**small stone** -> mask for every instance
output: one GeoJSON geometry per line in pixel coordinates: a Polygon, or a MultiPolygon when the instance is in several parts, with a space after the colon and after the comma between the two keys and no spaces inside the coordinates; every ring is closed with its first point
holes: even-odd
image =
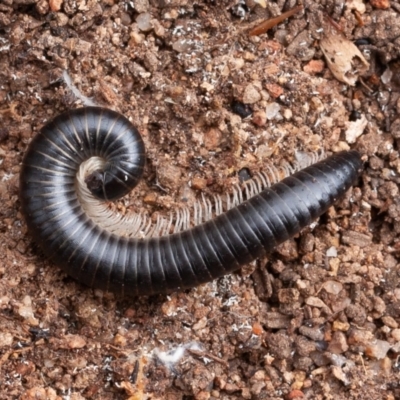
{"type": "Polygon", "coordinates": [[[290,120],[292,118],[293,114],[291,110],[289,109],[285,109],[283,112],[283,116],[286,120],[290,120]]]}
{"type": "Polygon", "coordinates": [[[125,12],[121,12],[120,16],[121,20],[121,24],[127,26],[129,26],[132,22],[131,16],[127,13],[125,12]]]}
{"type": "Polygon", "coordinates": [[[248,400],[250,400],[252,397],[252,395],[249,388],[243,388],[241,394],[243,399],[248,400]]]}
{"type": "Polygon", "coordinates": [[[162,304],[161,309],[162,313],[166,316],[170,316],[169,317],[176,315],[177,307],[177,300],[175,296],[173,296],[167,301],[162,304]]]}
{"type": "Polygon", "coordinates": [[[45,400],[48,398],[45,389],[41,387],[34,387],[24,392],[20,398],[22,400],[45,400]]]}
{"type": "Polygon", "coordinates": [[[272,120],[276,118],[279,114],[280,109],[280,105],[276,103],[269,103],[266,107],[266,116],[268,120],[272,120]]]}
{"type": "Polygon", "coordinates": [[[230,58],[229,61],[229,67],[233,70],[240,70],[245,64],[245,60],[242,58],[230,58]]]}
{"type": "Polygon", "coordinates": [[[156,193],[152,192],[150,193],[149,193],[144,197],[143,202],[146,204],[152,205],[156,205],[158,203],[157,201],[157,197],[156,193]]]}
{"type": "MultiPolygon", "coordinates": [[[[47,0],[40,0],[36,3],[35,7],[36,11],[41,15],[44,15],[48,13],[50,8],[49,3],[47,0]]],[[[50,4],[51,2],[51,0],[50,0],[50,4]]]]}
{"type": "Polygon", "coordinates": [[[329,257],[337,257],[337,248],[333,246],[329,248],[326,252],[326,256],[329,257]]]}
{"type": "Polygon", "coordinates": [[[233,101],[231,105],[232,112],[238,115],[242,118],[246,118],[252,114],[252,108],[248,105],[238,101],[233,101]]]}
{"type": "Polygon", "coordinates": [[[399,325],[398,324],[394,318],[390,316],[384,316],[381,318],[383,323],[387,326],[391,328],[398,328],[399,325]]]}
{"type": "Polygon", "coordinates": [[[35,364],[34,364],[30,361],[25,361],[21,363],[16,365],[15,368],[15,372],[20,375],[23,376],[33,373],[36,369],[35,364]]]}
{"type": "Polygon", "coordinates": [[[235,392],[240,391],[240,389],[238,385],[230,383],[226,383],[224,390],[229,394],[231,394],[235,392]]]}
{"type": "Polygon", "coordinates": [[[311,75],[315,75],[319,73],[323,72],[324,68],[325,68],[325,64],[323,60],[311,60],[303,67],[303,71],[311,75]]]}
{"type": "Polygon", "coordinates": [[[49,0],[49,5],[52,12],[56,12],[60,10],[63,2],[63,0],[49,0]]]}
{"type": "Polygon", "coordinates": [[[243,58],[248,61],[254,61],[256,59],[256,55],[254,53],[247,51],[246,50],[243,54],[243,58]]]}
{"type": "Polygon", "coordinates": [[[377,296],[376,296],[374,300],[374,318],[378,318],[382,316],[385,313],[386,309],[386,305],[383,299],[377,296]]]}
{"type": "Polygon", "coordinates": [[[221,131],[217,128],[210,128],[209,130],[205,132],[204,137],[204,146],[205,146],[207,150],[216,150],[220,144],[222,136],[222,135],[221,131]]]}
{"type": "Polygon", "coordinates": [[[122,347],[126,346],[127,342],[127,338],[120,334],[116,334],[113,341],[114,343],[114,345],[122,347]]]}
{"type": "Polygon", "coordinates": [[[355,245],[360,247],[363,248],[371,245],[372,237],[373,236],[354,231],[345,231],[347,232],[343,233],[342,238],[343,243],[350,245],[355,245]]]}
{"type": "Polygon", "coordinates": [[[287,329],[290,325],[290,317],[287,316],[276,312],[268,312],[267,314],[266,312],[266,317],[264,323],[265,327],[269,329],[287,329]]]}
{"type": "Polygon", "coordinates": [[[177,166],[172,164],[170,160],[165,159],[164,161],[158,170],[158,175],[159,183],[162,187],[169,188],[169,189],[174,188],[176,184],[178,184],[182,174],[181,169],[177,166]]]}
{"type": "Polygon", "coordinates": [[[4,347],[11,346],[13,342],[13,336],[11,333],[5,332],[0,332],[0,348],[4,347]]]}
{"type": "Polygon", "coordinates": [[[269,351],[273,356],[280,360],[283,360],[289,357],[292,351],[292,340],[287,334],[282,332],[279,332],[275,334],[273,333],[268,336],[267,340],[269,351]]]}
{"type": "Polygon", "coordinates": [[[341,331],[345,332],[349,330],[350,326],[350,324],[346,322],[336,321],[338,320],[334,321],[332,328],[335,331],[341,331]]]}
{"type": "MultiPolygon", "coordinates": [[[[264,76],[278,76],[278,75],[280,72],[280,67],[274,63],[269,63],[271,64],[267,64],[264,69],[264,76]]],[[[260,49],[260,50],[264,50],[261,48],[263,47],[261,44],[260,49]]]]}
{"type": "Polygon", "coordinates": [[[330,280],[332,281],[326,281],[322,286],[325,290],[328,293],[332,294],[337,295],[342,291],[343,287],[343,286],[340,282],[334,281],[330,280]]]}
{"type": "Polygon", "coordinates": [[[366,317],[367,317],[365,309],[360,305],[351,304],[347,306],[345,310],[346,316],[350,319],[356,324],[362,326],[365,321],[366,317]]]}
{"type": "Polygon", "coordinates": [[[320,299],[318,297],[310,296],[305,301],[306,304],[313,307],[322,308],[327,308],[326,304],[320,299]]]}
{"type": "Polygon", "coordinates": [[[378,339],[374,341],[366,344],[365,354],[369,357],[377,359],[383,359],[386,355],[391,346],[387,341],[380,340],[378,339]]]}
{"type": "Polygon", "coordinates": [[[216,87],[208,82],[204,82],[199,86],[206,92],[213,92],[215,88],[216,87]]]}
{"type": "Polygon", "coordinates": [[[193,177],[191,181],[191,185],[192,189],[199,190],[203,190],[206,188],[207,184],[207,179],[206,179],[199,177],[193,177]]]}
{"type": "Polygon", "coordinates": [[[18,314],[26,320],[29,324],[33,326],[38,326],[39,322],[34,316],[34,314],[32,306],[32,302],[31,297],[27,295],[23,298],[22,302],[23,303],[19,305],[18,310],[18,314]]]}
{"type": "Polygon", "coordinates": [[[327,351],[326,355],[330,360],[333,365],[341,367],[350,361],[344,356],[339,354],[328,353],[327,351]]]}
{"type": "Polygon", "coordinates": [[[299,335],[296,339],[295,343],[296,347],[296,351],[300,356],[305,357],[309,357],[310,353],[316,350],[316,345],[314,341],[309,340],[303,336],[299,335]]]}
{"type": "Polygon", "coordinates": [[[226,381],[222,378],[217,376],[214,380],[214,382],[215,386],[221,389],[221,390],[225,390],[224,389],[226,385],[226,381]]]}
{"type": "Polygon", "coordinates": [[[149,9],[150,5],[149,4],[149,0],[136,0],[130,4],[134,5],[133,6],[133,7],[137,13],[145,13],[150,10],[149,9]]]}
{"type": "Polygon", "coordinates": [[[282,95],[284,92],[283,88],[280,86],[274,83],[267,83],[265,86],[271,97],[275,99],[282,95]]]}
{"type": "Polygon", "coordinates": [[[390,6],[390,0],[370,0],[370,4],[375,8],[380,9],[388,9],[390,6]]]}
{"type": "Polygon", "coordinates": [[[57,23],[57,24],[59,27],[67,25],[67,24],[69,21],[69,20],[68,16],[62,13],[58,13],[55,15],[55,19],[57,23]]]}
{"type": "Polygon", "coordinates": [[[337,366],[332,366],[331,368],[333,376],[342,382],[343,384],[348,385],[350,382],[343,370],[339,367],[337,366]]]}
{"type": "Polygon", "coordinates": [[[206,327],[207,323],[208,322],[207,317],[203,317],[196,323],[192,326],[192,329],[195,331],[202,329],[206,327]]]}
{"type": "Polygon", "coordinates": [[[154,31],[155,35],[161,38],[163,38],[165,35],[165,29],[163,25],[156,20],[153,21],[154,31]]]}
{"type": "Polygon", "coordinates": [[[205,391],[200,391],[200,392],[196,394],[195,399],[198,400],[206,400],[210,399],[210,395],[211,396],[209,392],[205,391]]]}
{"type": "Polygon", "coordinates": [[[257,102],[261,99],[261,95],[254,85],[250,84],[246,86],[246,87],[243,94],[243,103],[246,104],[253,104],[257,102]]]}
{"type": "Polygon", "coordinates": [[[73,349],[78,349],[82,348],[86,346],[86,340],[81,336],[79,335],[69,334],[64,336],[64,341],[65,341],[64,345],[59,347],[73,349]]]}
{"type": "Polygon", "coordinates": [[[301,391],[297,389],[295,389],[288,393],[285,398],[288,400],[292,400],[302,398],[304,398],[304,393],[301,391]]]}
{"type": "Polygon", "coordinates": [[[361,344],[365,345],[371,342],[372,341],[374,336],[371,332],[364,330],[353,329],[349,332],[348,337],[348,344],[352,345],[353,344],[361,344]]]}
{"type": "Polygon", "coordinates": [[[381,80],[383,84],[387,85],[390,84],[391,80],[393,76],[393,74],[392,70],[388,67],[383,73],[381,76],[381,80]]]}
{"type": "Polygon", "coordinates": [[[398,329],[393,329],[391,333],[391,335],[393,338],[394,339],[398,342],[400,342],[400,329],[396,328],[398,329]]]}
{"type": "Polygon", "coordinates": [[[167,86],[165,89],[166,94],[171,97],[175,99],[179,98],[180,97],[184,94],[184,89],[182,86],[170,85],[172,86],[167,86]]]}
{"type": "Polygon", "coordinates": [[[256,382],[251,385],[251,393],[256,396],[257,396],[262,392],[266,385],[265,382],[261,381],[257,382],[256,382]]]}
{"type": "Polygon", "coordinates": [[[324,333],[317,327],[312,327],[302,326],[299,328],[299,332],[303,335],[315,341],[322,341],[324,338],[324,333]]]}
{"type": "Polygon", "coordinates": [[[261,335],[263,331],[263,329],[260,323],[259,322],[255,322],[252,327],[253,334],[257,335],[261,335]]]}
{"type": "Polygon", "coordinates": [[[137,45],[143,42],[144,38],[145,37],[141,34],[137,32],[133,31],[130,35],[130,39],[128,43],[129,46],[131,47],[135,47],[135,45],[137,45]]]}
{"type": "Polygon", "coordinates": [[[284,242],[278,246],[275,250],[285,261],[296,260],[298,257],[297,243],[295,240],[291,239],[284,242]]]}
{"type": "Polygon", "coordinates": [[[263,110],[259,110],[254,112],[252,120],[255,125],[260,126],[264,126],[266,123],[267,117],[266,119],[266,114],[263,110]]]}
{"type": "Polygon", "coordinates": [[[188,40],[185,38],[181,38],[174,42],[172,46],[173,50],[177,51],[179,53],[185,53],[189,51],[191,49],[192,45],[189,40],[188,40]]]}
{"type": "Polygon", "coordinates": [[[300,294],[298,290],[294,288],[288,288],[286,289],[280,289],[278,292],[278,298],[280,303],[293,303],[293,302],[298,300],[300,294]]]}
{"type": "Polygon", "coordinates": [[[153,25],[151,21],[151,14],[149,13],[142,13],[137,16],[136,21],[137,24],[139,29],[143,32],[148,32],[152,30],[153,29],[153,25]]]}
{"type": "Polygon", "coordinates": [[[346,126],[347,128],[345,132],[345,136],[347,143],[355,143],[358,137],[360,137],[363,133],[366,127],[367,127],[368,121],[365,115],[361,113],[361,117],[354,121],[348,121],[346,122],[346,126]]]}
{"type": "Polygon", "coordinates": [[[335,354],[339,354],[343,353],[348,350],[348,346],[346,337],[344,333],[340,331],[337,331],[333,333],[333,334],[331,342],[329,343],[328,350],[333,353],[335,354]]]}

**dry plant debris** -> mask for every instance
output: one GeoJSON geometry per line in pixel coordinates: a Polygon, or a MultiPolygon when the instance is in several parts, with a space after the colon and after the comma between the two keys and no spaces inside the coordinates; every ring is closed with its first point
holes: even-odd
{"type": "Polygon", "coordinates": [[[340,81],[352,86],[354,86],[359,76],[365,74],[369,68],[369,64],[360,51],[353,43],[342,36],[334,33],[327,33],[320,42],[320,46],[329,68],[335,77],[340,81]]]}

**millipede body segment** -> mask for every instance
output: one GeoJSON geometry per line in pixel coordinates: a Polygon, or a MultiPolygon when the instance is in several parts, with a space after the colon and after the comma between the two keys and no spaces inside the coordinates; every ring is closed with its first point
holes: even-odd
{"type": "Polygon", "coordinates": [[[23,161],[20,179],[20,200],[29,230],[45,254],[74,278],[89,286],[128,295],[149,295],[193,287],[225,275],[271,250],[279,244],[292,237],[322,214],[356,182],[362,169],[361,155],[356,151],[338,153],[299,171],[211,219],[185,230],[156,237],[133,238],[117,234],[100,225],[87,215],[77,193],[77,174],[81,164],[95,156],[100,166],[87,179],[89,189],[95,197],[106,200],[115,199],[126,194],[138,183],[144,169],[145,151],[142,139],[135,127],[123,116],[111,110],[95,107],[85,107],[61,114],[45,126],[30,144],[23,161]]]}

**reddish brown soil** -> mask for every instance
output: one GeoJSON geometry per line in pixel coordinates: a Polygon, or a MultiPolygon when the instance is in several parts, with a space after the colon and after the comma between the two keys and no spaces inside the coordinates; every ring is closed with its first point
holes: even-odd
{"type": "Polygon", "coordinates": [[[0,0],[0,399],[255,399],[399,399],[400,309],[400,202],[399,198],[400,80],[400,6],[395,0],[367,1],[365,13],[354,10],[363,5],[362,1],[306,1],[305,10],[262,35],[250,37],[247,33],[254,20],[275,16],[296,5],[294,1],[270,3],[263,9],[263,1],[244,1],[242,20],[235,1],[144,0],[127,2],[112,0],[0,0]],[[142,133],[149,152],[145,179],[133,194],[119,203],[120,207],[167,212],[183,202],[191,202],[202,193],[224,193],[238,181],[238,172],[246,167],[253,174],[268,162],[294,161],[296,151],[316,152],[323,149],[328,153],[355,147],[365,156],[365,170],[358,184],[313,227],[305,229],[299,236],[279,247],[276,252],[235,274],[186,292],[148,298],[122,300],[74,282],[44,258],[25,228],[18,199],[20,165],[26,146],[43,124],[61,111],[83,105],[61,78],[65,69],[80,92],[97,104],[117,110],[132,119],[142,133]],[[336,80],[327,67],[318,42],[329,31],[356,42],[371,66],[353,88],[336,80]],[[345,134],[349,121],[363,115],[369,122],[356,143],[349,143],[345,134]],[[253,114],[245,120],[231,110],[233,101],[250,103],[253,114]],[[171,353],[167,364],[165,352],[181,349],[183,358],[171,353]],[[280,114],[266,118],[275,107],[280,114]],[[151,15],[149,28],[142,20],[151,15]]]}

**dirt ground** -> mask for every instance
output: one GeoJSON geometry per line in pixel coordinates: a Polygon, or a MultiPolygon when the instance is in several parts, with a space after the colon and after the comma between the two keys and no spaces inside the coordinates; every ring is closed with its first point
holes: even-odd
{"type": "Polygon", "coordinates": [[[114,0],[0,0],[0,399],[233,399],[400,399],[400,201],[398,184],[400,179],[400,3],[395,0],[333,0],[305,1],[304,9],[261,35],[249,36],[249,29],[296,6],[295,0],[264,1],[114,0]],[[120,209],[167,213],[180,204],[192,202],[202,194],[227,193],[239,178],[261,171],[267,163],[293,162],[300,153],[335,152],[355,147],[365,156],[365,170],[358,184],[320,220],[268,256],[231,275],[189,291],[138,299],[122,299],[78,284],[45,259],[28,233],[19,208],[18,192],[20,163],[28,143],[44,123],[64,110],[80,106],[86,101],[114,109],[131,118],[143,135],[148,151],[145,179],[131,195],[117,203],[120,209]],[[334,65],[347,52],[360,52],[349,72],[334,65]],[[326,39],[340,39],[339,49],[326,39]]]}

